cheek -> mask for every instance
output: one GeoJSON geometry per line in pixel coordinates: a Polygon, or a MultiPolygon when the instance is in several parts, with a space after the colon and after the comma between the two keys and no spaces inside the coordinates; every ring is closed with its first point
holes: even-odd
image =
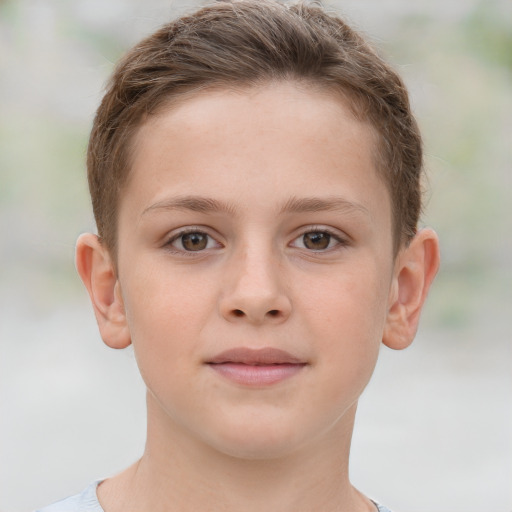
{"type": "Polygon", "coordinates": [[[140,263],[132,268],[130,275],[123,284],[126,312],[130,330],[134,336],[139,334],[150,337],[154,337],[162,331],[170,333],[187,331],[194,328],[195,324],[204,314],[205,309],[211,302],[209,295],[209,289],[204,280],[179,269],[171,269],[163,262],[158,263],[141,259],[140,263]]]}
{"type": "Polygon", "coordinates": [[[125,312],[137,361],[144,379],[168,379],[170,375],[174,377],[184,372],[193,356],[199,341],[202,325],[210,313],[207,306],[212,303],[205,289],[197,283],[189,282],[185,277],[163,272],[151,272],[147,266],[145,269],[134,269],[130,279],[125,282],[123,293],[125,300],[125,312]]]}
{"type": "Polygon", "coordinates": [[[320,329],[325,329],[327,337],[338,336],[346,340],[351,339],[373,339],[381,334],[383,329],[388,305],[389,285],[387,273],[380,272],[375,263],[364,262],[357,268],[346,271],[342,268],[318,279],[311,279],[301,285],[306,292],[301,295],[302,308],[307,311],[311,321],[317,323],[320,329]]]}
{"type": "Polygon", "coordinates": [[[378,355],[386,318],[388,289],[387,281],[380,277],[375,266],[362,264],[363,272],[339,273],[338,277],[322,283],[312,281],[308,286],[309,294],[303,298],[303,308],[307,312],[308,324],[303,327],[311,330],[310,335],[315,346],[319,364],[324,365],[328,376],[338,386],[360,388],[365,386],[373,371],[378,355]]]}

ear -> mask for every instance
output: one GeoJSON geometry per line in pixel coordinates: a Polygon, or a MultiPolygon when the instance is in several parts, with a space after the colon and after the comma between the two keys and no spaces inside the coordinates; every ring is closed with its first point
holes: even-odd
{"type": "Polygon", "coordinates": [[[397,257],[395,265],[394,276],[390,294],[389,307],[383,337],[383,343],[390,348],[398,350],[406,348],[412,343],[417,330],[420,314],[429,289],[439,267],[440,258],[438,237],[432,229],[423,229],[418,232],[407,247],[403,248],[397,257]]]}
{"type": "Polygon", "coordinates": [[[89,294],[92,304],[102,339],[111,348],[121,349],[130,345],[131,339],[127,323],[121,289],[110,254],[96,235],[88,233],[80,236],[76,246],[76,266],[79,274],[89,294]]]}

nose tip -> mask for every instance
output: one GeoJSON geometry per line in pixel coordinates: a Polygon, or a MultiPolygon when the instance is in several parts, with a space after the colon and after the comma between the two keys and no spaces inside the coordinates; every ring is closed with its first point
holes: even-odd
{"type": "Polygon", "coordinates": [[[231,285],[227,284],[220,302],[220,312],[225,319],[232,322],[248,322],[253,324],[272,323],[279,323],[287,319],[291,312],[291,302],[284,288],[277,279],[269,275],[256,280],[249,279],[246,274],[243,278],[231,280],[231,285]]]}

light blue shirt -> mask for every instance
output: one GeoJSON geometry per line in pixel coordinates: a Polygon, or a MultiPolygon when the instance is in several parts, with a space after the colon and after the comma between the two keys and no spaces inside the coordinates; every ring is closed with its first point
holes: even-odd
{"type": "MultiPolygon", "coordinates": [[[[96,490],[101,480],[93,483],[80,494],[72,496],[36,511],[34,512],[104,512],[98,500],[96,490]]],[[[379,512],[391,512],[389,509],[374,502],[379,512]]]]}
{"type": "Polygon", "coordinates": [[[101,480],[94,482],[90,485],[80,494],[72,496],[45,507],[34,512],[104,512],[98,500],[96,490],[101,480]]]}

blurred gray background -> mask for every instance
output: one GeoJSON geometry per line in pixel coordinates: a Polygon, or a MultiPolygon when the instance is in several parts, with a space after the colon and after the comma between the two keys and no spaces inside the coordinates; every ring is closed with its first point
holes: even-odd
{"type": "MultiPolygon", "coordinates": [[[[398,512],[510,512],[512,508],[512,139],[512,3],[508,0],[343,0],[327,2],[368,35],[406,79],[425,137],[429,178],[424,223],[435,227],[441,237],[443,264],[425,310],[419,335],[411,348],[399,353],[384,349],[374,379],[361,399],[352,455],[352,477],[356,486],[398,512]]],[[[72,264],[77,234],[94,229],[86,186],[84,158],[88,132],[106,78],[122,51],[171,17],[199,3],[155,0],[0,0],[0,512],[24,512],[81,490],[93,479],[108,476],[134,461],[143,449],[145,429],[144,392],[131,351],[111,352],[100,341],[89,304],[72,264]]]]}

